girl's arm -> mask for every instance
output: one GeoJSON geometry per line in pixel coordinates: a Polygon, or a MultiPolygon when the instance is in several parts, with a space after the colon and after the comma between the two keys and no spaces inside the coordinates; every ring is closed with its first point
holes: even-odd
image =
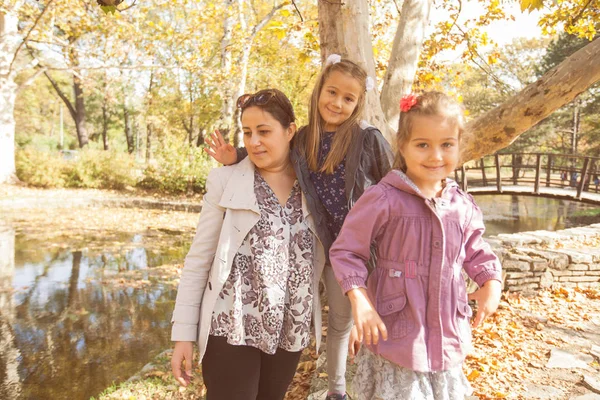
{"type": "Polygon", "coordinates": [[[371,255],[370,251],[371,245],[378,238],[389,218],[389,211],[388,202],[384,191],[380,186],[376,185],[368,189],[359,199],[346,218],[340,233],[330,250],[330,259],[334,273],[343,290],[347,294],[352,306],[353,316],[357,332],[357,340],[362,343],[363,337],[366,344],[377,344],[380,333],[383,340],[387,340],[387,331],[385,326],[368,296],[366,289],[366,281],[368,276],[367,263],[371,255]]]}
{"type": "Polygon", "coordinates": [[[393,152],[389,143],[383,136],[379,130],[375,128],[376,129],[372,129],[371,140],[371,146],[370,146],[372,155],[371,157],[372,161],[371,170],[372,177],[378,182],[391,170],[394,162],[394,157],[393,152]]]}
{"type": "Polygon", "coordinates": [[[484,319],[493,314],[496,310],[500,300],[502,288],[502,279],[501,264],[489,245],[483,238],[483,234],[485,230],[482,214],[480,210],[471,198],[473,203],[471,221],[466,225],[465,236],[466,240],[465,245],[465,259],[463,267],[471,279],[472,279],[478,284],[480,288],[469,296],[469,300],[477,300],[478,308],[477,314],[472,322],[472,326],[476,327],[482,323],[484,319]]]}
{"type": "Polygon", "coordinates": [[[225,209],[218,205],[224,188],[219,172],[222,168],[210,170],[206,183],[207,191],[203,198],[203,204],[195,236],[192,244],[184,262],[184,266],[181,276],[172,321],[173,322],[171,340],[196,342],[201,302],[208,279],[209,274],[216,251],[224,217],[225,209]]]}
{"type": "Polygon", "coordinates": [[[204,148],[205,152],[218,162],[224,165],[231,165],[237,163],[247,156],[247,150],[244,148],[235,148],[230,144],[225,141],[219,130],[217,130],[209,137],[205,139],[208,147],[204,148]]]}

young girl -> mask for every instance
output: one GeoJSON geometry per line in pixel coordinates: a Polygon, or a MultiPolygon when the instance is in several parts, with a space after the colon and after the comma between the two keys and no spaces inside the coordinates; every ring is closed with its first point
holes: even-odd
{"type": "MultiPolygon", "coordinates": [[[[379,131],[361,120],[364,108],[366,91],[372,89],[373,81],[360,66],[335,54],[329,57],[312,93],[308,126],[300,129],[294,140],[292,158],[301,188],[306,195],[309,207],[316,217],[319,236],[328,252],[332,241],[338,234],[349,210],[366,188],[382,179],[391,168],[393,156],[390,146],[379,131]]],[[[329,309],[328,316],[327,345],[328,400],[346,399],[345,375],[349,336],[352,325],[352,314],[348,298],[342,293],[330,267],[326,266],[323,273],[329,309]]],[[[207,141],[210,148],[206,150],[218,161],[226,165],[234,163],[245,156],[245,149],[235,149],[226,143],[217,131],[211,140],[207,141]]]]}
{"type": "Polygon", "coordinates": [[[447,178],[457,166],[464,127],[463,108],[441,92],[429,92],[419,96],[411,95],[402,99],[395,168],[360,198],[345,220],[342,230],[330,251],[330,260],[338,282],[350,299],[355,324],[351,338],[351,354],[364,343],[357,357],[358,368],[352,384],[359,399],[407,399],[448,400],[463,399],[471,390],[461,367],[471,340],[470,321],[471,315],[462,268],[481,288],[468,297],[478,302],[478,312],[472,326],[476,326],[497,309],[501,290],[501,265],[482,237],[484,230],[481,213],[470,195],[463,193],[454,181],[447,178]],[[367,266],[372,242],[376,246],[377,264],[369,276],[367,266]]]}
{"type": "Polygon", "coordinates": [[[213,169],[207,179],[207,188],[196,234],[184,264],[173,315],[172,340],[176,342],[172,358],[172,370],[179,383],[185,386],[190,382],[193,342],[197,341],[208,400],[282,400],[294,375],[301,353],[310,343],[311,319],[314,325],[317,345],[320,341],[321,321],[318,287],[325,260],[324,249],[317,237],[313,217],[306,206],[305,196],[300,190],[290,158],[290,143],[296,132],[295,118],[291,103],[280,90],[271,89],[240,97],[238,101],[244,133],[244,142],[250,156],[235,166],[213,169]]]}

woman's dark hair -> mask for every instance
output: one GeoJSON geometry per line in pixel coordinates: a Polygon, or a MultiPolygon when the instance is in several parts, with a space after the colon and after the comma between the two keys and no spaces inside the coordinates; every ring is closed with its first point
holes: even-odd
{"type": "Polygon", "coordinates": [[[240,110],[240,119],[246,109],[250,107],[257,107],[273,116],[284,128],[288,128],[291,123],[295,122],[295,116],[291,102],[284,93],[276,89],[265,89],[252,94],[245,94],[239,97],[237,101],[237,105],[240,110]]]}

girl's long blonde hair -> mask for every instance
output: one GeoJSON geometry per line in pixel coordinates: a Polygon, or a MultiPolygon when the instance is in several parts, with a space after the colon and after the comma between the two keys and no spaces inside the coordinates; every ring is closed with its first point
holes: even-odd
{"type": "Polygon", "coordinates": [[[441,117],[458,128],[459,143],[463,142],[462,138],[465,133],[465,110],[463,106],[451,97],[443,93],[435,91],[431,91],[422,93],[416,97],[416,103],[406,112],[402,111],[400,115],[398,131],[396,137],[396,151],[394,164],[393,168],[405,172],[407,168],[405,160],[401,153],[402,146],[410,139],[415,116],[432,116],[441,117]]]}
{"type": "Polygon", "coordinates": [[[311,95],[310,106],[309,120],[306,137],[306,143],[302,150],[307,161],[310,170],[325,172],[331,174],[334,170],[344,159],[347,153],[355,131],[359,126],[359,122],[363,114],[365,103],[366,81],[367,75],[364,69],[355,63],[349,60],[344,59],[338,62],[330,64],[326,66],[319,77],[311,95]],[[319,98],[325,82],[330,75],[336,71],[343,73],[358,81],[361,87],[361,91],[355,108],[351,116],[338,127],[333,138],[331,149],[322,166],[319,169],[318,160],[320,145],[325,123],[319,112],[318,106],[319,98]]]}

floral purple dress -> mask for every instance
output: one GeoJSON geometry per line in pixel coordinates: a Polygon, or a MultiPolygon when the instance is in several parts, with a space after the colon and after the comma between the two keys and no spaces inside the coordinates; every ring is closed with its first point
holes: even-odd
{"type": "Polygon", "coordinates": [[[302,350],[309,345],[313,300],[313,235],[304,221],[302,210],[302,197],[298,182],[295,183],[285,207],[281,206],[274,193],[260,174],[255,170],[254,190],[261,214],[259,222],[255,225],[244,240],[234,259],[230,274],[219,296],[213,314],[210,335],[226,337],[229,344],[253,346],[268,354],[274,354],[278,348],[293,352],[302,350]]]}

